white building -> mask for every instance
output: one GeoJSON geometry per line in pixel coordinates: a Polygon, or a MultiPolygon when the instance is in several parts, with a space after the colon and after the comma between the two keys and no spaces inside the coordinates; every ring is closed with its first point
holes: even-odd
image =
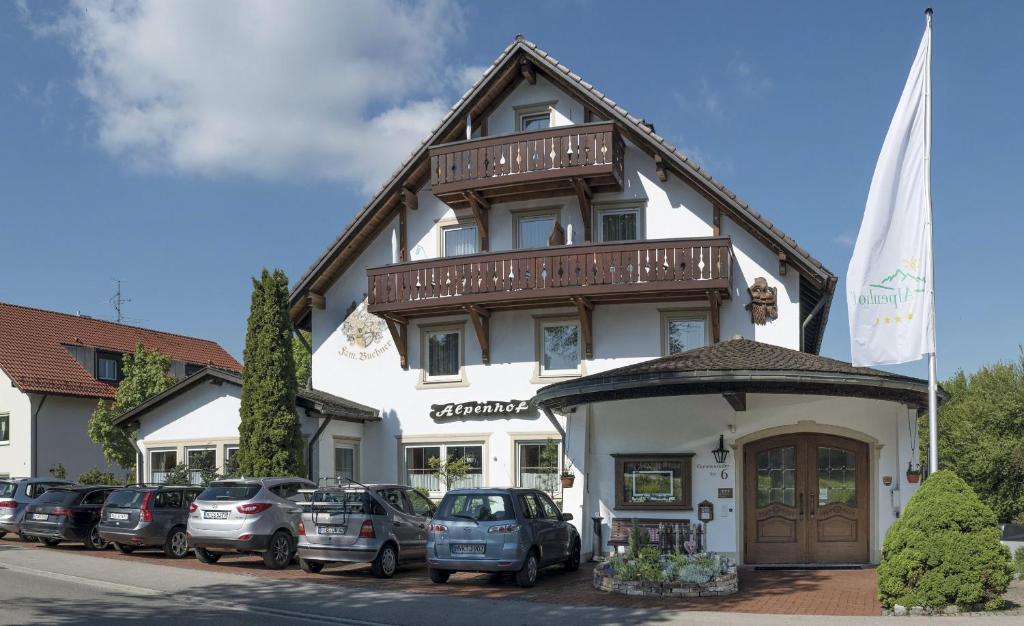
{"type": "Polygon", "coordinates": [[[139,343],[147,349],[158,349],[172,360],[170,373],[180,379],[209,365],[236,371],[242,367],[215,342],[83,317],[0,303],[0,477],[46,475],[60,464],[72,480],[93,467],[122,474],[122,469],[107,464],[99,445],[92,443],[87,434],[87,422],[100,400],[112,400],[121,376],[122,354],[132,352],[139,343]]]}
{"type": "Polygon", "coordinates": [[[380,409],[382,420],[352,430],[360,451],[356,476],[363,481],[401,481],[443,493],[427,466],[430,457],[468,457],[475,471],[462,485],[538,485],[567,469],[576,476],[572,488],[551,487],[582,533],[585,553],[595,544],[591,517],[602,517],[599,549],[606,550],[622,519],[697,521],[698,502],[714,504],[707,545],[747,562],[878,561],[881,538],[911,493],[901,474],[911,460],[912,420],[926,396],[925,383],[817,357],[837,279],[805,250],[655,133],[653,125],[632,115],[530,42],[517,37],[298,282],[290,300],[294,324],[313,331],[313,386],[380,409]],[[553,463],[543,448],[550,439],[563,448],[553,463]]]}

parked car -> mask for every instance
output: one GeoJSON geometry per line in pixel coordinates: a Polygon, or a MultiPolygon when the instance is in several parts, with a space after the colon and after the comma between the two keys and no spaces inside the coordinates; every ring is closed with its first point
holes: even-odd
{"type": "Polygon", "coordinates": [[[104,503],[99,524],[99,534],[102,539],[112,543],[117,551],[128,554],[139,548],[152,547],[161,547],[167,556],[173,558],[183,558],[188,554],[187,527],[190,506],[203,489],[198,487],[161,485],[134,485],[112,492],[104,503]]]}
{"type": "Polygon", "coordinates": [[[294,477],[220,480],[212,483],[191,504],[187,527],[189,547],[193,548],[197,558],[204,563],[216,563],[226,551],[261,553],[266,567],[273,569],[281,569],[287,566],[295,556],[302,505],[308,495],[299,491],[314,488],[315,484],[308,480],[294,477]]]}
{"type": "Polygon", "coordinates": [[[0,539],[8,533],[18,534],[24,541],[35,541],[37,538],[21,533],[21,525],[27,505],[52,486],[71,485],[70,481],[51,478],[11,478],[0,480],[0,539]]]}
{"type": "Polygon", "coordinates": [[[408,486],[385,484],[363,485],[353,484],[349,486],[321,488],[312,491],[310,505],[303,514],[299,529],[298,555],[301,568],[307,572],[318,573],[327,563],[340,562],[371,563],[373,573],[379,577],[388,578],[394,575],[400,561],[424,561],[427,527],[437,508],[429,499],[408,486]]]}
{"type": "Polygon", "coordinates": [[[100,550],[107,548],[108,543],[99,536],[98,526],[102,506],[107,496],[118,488],[109,486],[61,486],[49,489],[27,506],[21,528],[22,533],[40,538],[48,546],[55,546],[63,541],[82,542],[87,549],[100,550]]]}
{"type": "Polygon", "coordinates": [[[448,492],[444,497],[429,527],[427,546],[427,560],[431,581],[445,584],[451,574],[458,571],[514,573],[518,586],[529,587],[534,585],[540,568],[562,563],[569,572],[578,569],[580,562],[581,540],[575,528],[570,524],[571,514],[561,513],[547,494],[538,490],[503,488],[499,489],[459,489],[448,492]]]}

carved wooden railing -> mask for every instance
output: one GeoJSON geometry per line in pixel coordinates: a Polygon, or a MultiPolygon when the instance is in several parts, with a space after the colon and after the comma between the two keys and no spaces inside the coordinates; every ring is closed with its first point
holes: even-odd
{"type": "Polygon", "coordinates": [[[450,257],[368,268],[368,310],[373,313],[413,314],[476,305],[499,307],[551,301],[565,302],[574,297],[597,297],[622,299],[649,296],[670,297],[716,291],[728,297],[731,275],[731,244],[728,237],[706,239],[679,239],[571,246],[495,252],[459,257],[450,257]]]}
{"type": "Polygon", "coordinates": [[[433,192],[439,196],[452,192],[559,178],[606,176],[621,187],[624,163],[624,143],[614,123],[603,122],[590,124],[570,125],[495,137],[487,137],[430,147],[431,183],[433,192]]]}

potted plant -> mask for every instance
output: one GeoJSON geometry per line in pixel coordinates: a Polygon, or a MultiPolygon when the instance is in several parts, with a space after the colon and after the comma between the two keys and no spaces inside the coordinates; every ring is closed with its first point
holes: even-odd
{"type": "Polygon", "coordinates": [[[921,471],[920,467],[914,469],[912,462],[909,462],[907,471],[906,475],[908,483],[915,484],[919,482],[921,475],[921,471]]]}
{"type": "Polygon", "coordinates": [[[561,486],[563,489],[568,488],[572,488],[574,483],[575,477],[574,473],[569,469],[567,468],[562,470],[560,477],[561,486]]]}

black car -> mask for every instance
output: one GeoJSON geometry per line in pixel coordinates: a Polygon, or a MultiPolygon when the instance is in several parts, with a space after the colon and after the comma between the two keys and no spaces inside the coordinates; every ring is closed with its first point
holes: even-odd
{"type": "Polygon", "coordinates": [[[183,558],[188,554],[187,527],[190,506],[203,488],[188,486],[133,485],[114,491],[107,499],[102,510],[98,528],[100,539],[112,543],[117,550],[123,553],[132,553],[136,548],[161,547],[167,556],[174,558],[183,558]]]}
{"type": "Polygon", "coordinates": [[[109,544],[99,536],[98,524],[102,507],[107,497],[117,488],[108,486],[54,487],[37,498],[28,506],[22,524],[22,532],[39,538],[48,546],[55,546],[63,541],[82,542],[88,549],[97,550],[105,549],[109,544]]]}

